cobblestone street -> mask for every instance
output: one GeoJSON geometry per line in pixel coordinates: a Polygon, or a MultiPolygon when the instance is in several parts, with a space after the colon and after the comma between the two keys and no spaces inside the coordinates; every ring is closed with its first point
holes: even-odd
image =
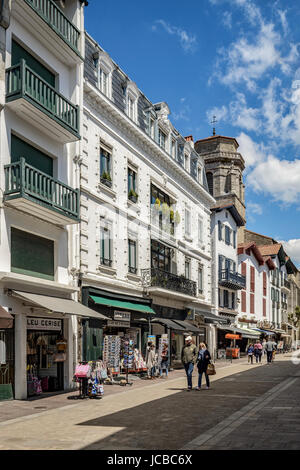
{"type": "MultiPolygon", "coordinates": [[[[53,449],[66,450],[83,449],[106,450],[167,449],[173,450],[220,449],[300,449],[300,366],[293,365],[290,355],[278,356],[273,364],[248,365],[244,359],[232,364],[218,363],[217,368],[217,375],[213,377],[211,389],[187,392],[185,376],[182,370],[174,371],[168,380],[159,380],[152,382],[138,380],[131,387],[105,386],[105,397],[101,400],[89,400],[70,402],[65,394],[27,402],[1,402],[0,407],[0,449],[18,450],[23,449],[53,449]]],[[[196,386],[196,375],[194,375],[194,386],[196,386]]]]}

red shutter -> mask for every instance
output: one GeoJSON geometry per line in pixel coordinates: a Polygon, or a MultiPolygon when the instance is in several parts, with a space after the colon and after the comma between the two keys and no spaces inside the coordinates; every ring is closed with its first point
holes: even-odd
{"type": "Polygon", "coordinates": [[[266,299],[263,299],[263,316],[266,317],[266,299]]]}
{"type": "Polygon", "coordinates": [[[250,290],[251,292],[255,292],[255,269],[252,265],[250,268],[250,290]]]}
{"type": "Polygon", "coordinates": [[[241,266],[241,274],[246,277],[247,270],[247,266],[245,262],[243,262],[241,266]]]}
{"type": "Polygon", "coordinates": [[[263,296],[266,296],[267,294],[267,281],[266,272],[263,272],[263,296]]]}
{"type": "Polygon", "coordinates": [[[241,304],[242,312],[246,313],[246,291],[242,291],[241,294],[241,304]]]}
{"type": "Polygon", "coordinates": [[[255,297],[254,294],[250,294],[250,313],[253,314],[255,313],[254,304],[255,297]]]}

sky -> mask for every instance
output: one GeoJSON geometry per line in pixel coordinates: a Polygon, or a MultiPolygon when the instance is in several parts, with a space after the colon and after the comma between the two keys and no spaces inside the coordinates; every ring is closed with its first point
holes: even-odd
{"type": "Polygon", "coordinates": [[[138,0],[106,2],[91,0],[85,11],[85,27],[88,32],[136,84],[151,102],[167,101],[171,112],[169,119],[182,135],[193,135],[194,141],[212,135],[212,117],[216,116],[216,134],[235,137],[239,144],[239,150],[245,159],[246,167],[244,174],[247,228],[284,242],[285,249],[296,265],[300,268],[300,27],[300,5],[298,0],[173,0],[142,2],[138,0]]]}

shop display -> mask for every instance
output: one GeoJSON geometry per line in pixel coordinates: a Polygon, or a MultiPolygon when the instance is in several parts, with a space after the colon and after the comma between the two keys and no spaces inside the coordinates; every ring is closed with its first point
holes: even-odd
{"type": "Polygon", "coordinates": [[[168,339],[168,335],[163,333],[159,339],[158,357],[158,366],[160,367],[162,360],[162,352],[164,348],[165,343],[166,344],[168,348],[169,343],[168,339]]]}
{"type": "Polygon", "coordinates": [[[111,373],[115,374],[119,374],[120,370],[120,360],[121,338],[118,336],[112,335],[108,335],[104,337],[103,348],[103,360],[111,373]]]}
{"type": "Polygon", "coordinates": [[[70,399],[99,398],[101,398],[104,394],[104,390],[102,382],[106,373],[106,364],[102,361],[91,361],[87,362],[81,362],[76,365],[74,376],[74,381],[79,384],[79,395],[71,396],[67,397],[70,399]]]}

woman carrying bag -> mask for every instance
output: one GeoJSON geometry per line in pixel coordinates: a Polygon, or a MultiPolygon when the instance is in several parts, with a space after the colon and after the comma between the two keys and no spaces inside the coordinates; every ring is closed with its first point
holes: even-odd
{"type": "Polygon", "coordinates": [[[198,387],[196,387],[196,391],[201,389],[202,377],[203,373],[205,374],[206,382],[206,389],[209,389],[210,385],[208,370],[207,371],[209,363],[210,365],[211,356],[209,352],[204,343],[200,343],[198,357],[197,361],[198,373],[199,373],[198,380],[198,387]]]}

